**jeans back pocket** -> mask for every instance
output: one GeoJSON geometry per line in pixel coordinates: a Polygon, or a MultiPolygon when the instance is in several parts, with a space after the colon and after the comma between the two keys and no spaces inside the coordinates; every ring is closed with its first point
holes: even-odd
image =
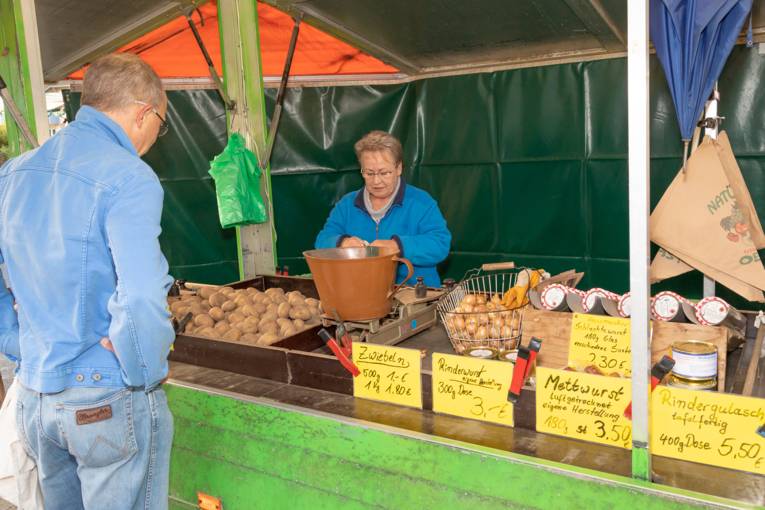
{"type": "Polygon", "coordinates": [[[131,457],[138,450],[133,426],[132,391],[125,389],[99,400],[81,403],[64,403],[59,405],[57,410],[59,426],[65,438],[69,452],[75,457],[81,466],[97,468],[113,464],[131,457]]]}

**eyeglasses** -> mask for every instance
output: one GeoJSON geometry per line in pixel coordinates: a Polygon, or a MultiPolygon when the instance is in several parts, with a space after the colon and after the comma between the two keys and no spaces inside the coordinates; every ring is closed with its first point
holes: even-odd
{"type": "Polygon", "coordinates": [[[380,177],[383,180],[387,180],[393,175],[394,171],[390,170],[386,170],[378,172],[374,172],[370,170],[362,169],[361,173],[363,177],[370,180],[374,180],[376,177],[380,177]]]}
{"type": "Polygon", "coordinates": [[[160,126],[157,137],[163,137],[169,131],[169,125],[165,118],[161,116],[156,108],[148,103],[134,99],[134,103],[146,106],[151,106],[152,112],[159,118],[160,122],[160,126]]]}

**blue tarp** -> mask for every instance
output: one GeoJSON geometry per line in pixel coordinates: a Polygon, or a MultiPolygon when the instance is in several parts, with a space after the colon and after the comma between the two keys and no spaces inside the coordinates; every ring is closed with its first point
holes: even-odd
{"type": "Polygon", "coordinates": [[[695,126],[742,28],[744,22],[752,6],[752,0],[650,0],[650,34],[658,57],[664,70],[673,99],[683,141],[690,141],[695,126]]]}

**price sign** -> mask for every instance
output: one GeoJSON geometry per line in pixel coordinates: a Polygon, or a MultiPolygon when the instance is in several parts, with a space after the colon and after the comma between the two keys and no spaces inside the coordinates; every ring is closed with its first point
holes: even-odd
{"type": "Polygon", "coordinates": [[[354,396],[364,398],[383,401],[401,405],[422,408],[421,372],[421,359],[419,350],[409,349],[372,344],[354,343],[352,357],[361,374],[354,378],[354,396]]]}
{"type": "Polygon", "coordinates": [[[537,367],[536,408],[536,425],[537,431],[630,449],[631,445],[631,423],[623,415],[625,409],[631,400],[631,387],[629,379],[601,376],[583,373],[537,367]]]}
{"type": "Polygon", "coordinates": [[[433,410],[437,412],[513,426],[513,406],[507,399],[514,365],[506,362],[485,360],[452,355],[433,353],[432,381],[433,393],[433,410]]]}
{"type": "Polygon", "coordinates": [[[765,423],[765,400],[722,393],[695,391],[660,386],[652,393],[651,424],[651,452],[660,455],[765,475],[765,438],[757,434],[757,429],[765,423]]]}
{"type": "Polygon", "coordinates": [[[628,319],[585,314],[574,314],[571,329],[568,360],[571,365],[582,368],[588,365],[594,365],[605,374],[617,373],[628,378],[631,372],[630,323],[628,319]]]}

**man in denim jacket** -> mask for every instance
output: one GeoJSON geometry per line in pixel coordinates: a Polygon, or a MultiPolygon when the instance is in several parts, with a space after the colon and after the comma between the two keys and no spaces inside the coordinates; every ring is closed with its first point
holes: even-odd
{"type": "Polygon", "coordinates": [[[164,191],[152,169],[140,159],[168,128],[164,118],[168,103],[160,80],[151,68],[136,56],[123,54],[103,57],[87,68],[83,84],[82,104],[75,121],[39,148],[9,161],[0,170],[0,258],[4,259],[13,296],[0,283],[0,352],[18,362],[19,393],[16,421],[24,447],[37,464],[46,510],[167,508],[169,459],[174,425],[160,384],[168,374],[167,358],[174,334],[166,307],[166,293],[172,281],[158,241],[164,191]]]}

